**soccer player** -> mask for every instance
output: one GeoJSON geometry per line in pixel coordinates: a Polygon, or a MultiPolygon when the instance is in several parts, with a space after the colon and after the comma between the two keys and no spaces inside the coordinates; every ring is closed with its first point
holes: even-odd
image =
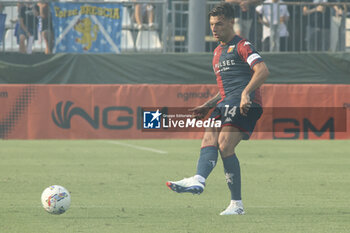
{"type": "Polygon", "coordinates": [[[220,215],[229,215],[244,214],[241,193],[241,183],[240,164],[235,152],[236,147],[242,139],[248,140],[255,126],[256,122],[260,117],[262,113],[261,101],[259,89],[269,74],[268,69],[259,54],[255,49],[250,42],[234,33],[233,29],[234,19],[234,11],[230,3],[220,3],[209,12],[210,25],[214,38],[220,43],[214,52],[213,62],[212,62],[218,85],[220,91],[217,95],[202,105],[192,109],[194,115],[197,119],[201,119],[205,117],[211,108],[215,108],[210,117],[221,120],[222,124],[221,129],[207,128],[203,136],[196,174],[194,176],[178,181],[169,181],[165,184],[172,190],[179,193],[187,192],[195,194],[199,194],[203,192],[206,180],[216,164],[219,150],[223,162],[224,170],[228,187],[231,193],[231,201],[229,205],[220,215]]]}

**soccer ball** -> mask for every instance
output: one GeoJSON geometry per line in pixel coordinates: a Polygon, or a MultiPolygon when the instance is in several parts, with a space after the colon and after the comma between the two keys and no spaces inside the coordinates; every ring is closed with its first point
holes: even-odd
{"type": "Polygon", "coordinates": [[[43,208],[49,213],[52,214],[61,214],[65,212],[69,209],[71,201],[71,197],[69,192],[64,187],[57,185],[52,185],[44,190],[41,196],[41,200],[43,208]]]}

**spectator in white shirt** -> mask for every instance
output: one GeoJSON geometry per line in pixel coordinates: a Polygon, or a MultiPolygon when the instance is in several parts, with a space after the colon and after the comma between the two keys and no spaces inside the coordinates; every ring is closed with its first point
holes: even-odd
{"type": "Polygon", "coordinates": [[[256,7],[256,11],[260,16],[260,20],[263,25],[263,35],[262,39],[263,45],[263,51],[287,51],[288,43],[287,39],[289,35],[286,24],[289,18],[289,12],[286,5],[283,5],[283,0],[265,0],[264,5],[260,5],[256,7]]]}

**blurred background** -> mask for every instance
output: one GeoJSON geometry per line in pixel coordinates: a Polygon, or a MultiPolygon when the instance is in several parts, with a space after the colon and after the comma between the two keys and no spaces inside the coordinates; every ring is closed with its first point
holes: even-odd
{"type": "MultiPolygon", "coordinates": [[[[220,1],[188,0],[142,0],[106,1],[99,0],[89,1],[8,1],[0,0],[0,51],[4,52],[39,53],[58,53],[62,52],[77,53],[121,53],[156,52],[160,53],[175,52],[211,52],[218,45],[211,36],[207,15],[210,9],[220,1]],[[119,15],[112,18],[102,14],[113,14],[113,12],[98,12],[104,8],[120,10],[119,15]],[[88,9],[79,16],[80,7],[92,6],[94,10],[88,9]],[[86,32],[82,33],[82,25],[85,25],[86,32]],[[97,17],[84,17],[91,14],[97,17]]],[[[350,51],[350,4],[348,0],[314,0],[308,1],[256,0],[252,1],[236,0],[225,0],[235,5],[235,32],[251,41],[259,51],[270,52],[293,52],[300,51],[315,52],[324,51],[329,52],[350,51]]]]}

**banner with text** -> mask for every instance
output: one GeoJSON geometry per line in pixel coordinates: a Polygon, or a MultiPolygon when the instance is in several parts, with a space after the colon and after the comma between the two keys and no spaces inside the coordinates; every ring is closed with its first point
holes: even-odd
{"type": "MultiPolygon", "coordinates": [[[[207,120],[199,123],[192,118],[188,110],[203,103],[214,96],[218,91],[216,85],[119,85],[0,85],[0,138],[7,139],[131,139],[154,138],[182,138],[197,139],[202,137],[203,127],[208,126],[220,127],[219,122],[207,120]],[[189,129],[195,127],[201,129],[189,129]]],[[[266,84],[260,89],[263,97],[264,112],[256,127],[251,139],[350,139],[350,85],[326,85],[308,84],[302,85],[266,84]]]]}
{"type": "Polygon", "coordinates": [[[107,3],[102,4],[94,3],[62,3],[56,2],[51,4],[51,9],[55,40],[54,53],[120,53],[121,32],[122,26],[122,12],[123,4],[107,3]]]}

